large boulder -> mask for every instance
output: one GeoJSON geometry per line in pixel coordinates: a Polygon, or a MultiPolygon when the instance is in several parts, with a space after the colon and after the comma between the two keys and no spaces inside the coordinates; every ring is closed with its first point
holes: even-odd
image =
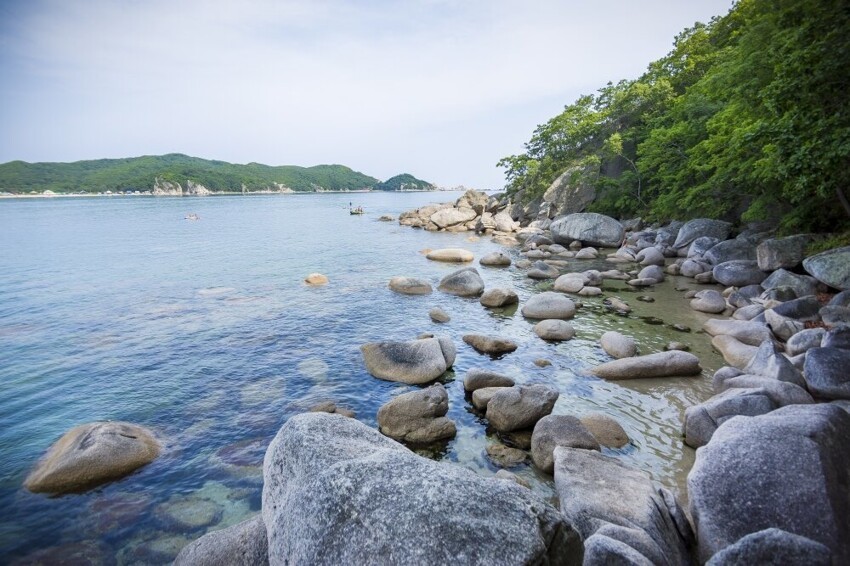
{"type": "Polygon", "coordinates": [[[183,548],[174,561],[174,566],[261,566],[268,565],[268,545],[266,528],[261,515],[257,515],[253,518],[224,529],[209,533],[197,539],[183,548]]]}
{"type": "Polygon", "coordinates": [[[803,296],[797,299],[790,300],[776,306],[772,309],[776,314],[797,320],[804,321],[811,321],[819,319],[819,312],[821,308],[821,304],[813,294],[807,296],[803,296]]]}
{"type": "Polygon", "coordinates": [[[604,351],[616,359],[620,359],[635,356],[637,352],[637,347],[635,341],[632,337],[627,336],[615,331],[607,331],[600,338],[600,343],[604,351]]]}
{"type": "Polygon", "coordinates": [[[696,239],[702,237],[710,237],[715,238],[719,241],[725,240],[728,236],[731,229],[730,223],[717,220],[701,218],[703,219],[696,219],[686,222],[679,230],[675,240],[672,245],[673,248],[680,249],[690,245],[696,239]]]}
{"type": "Polygon", "coordinates": [[[440,228],[445,228],[468,222],[475,219],[477,215],[475,211],[469,208],[445,208],[433,213],[430,217],[430,221],[440,228]]]}
{"type": "Polygon", "coordinates": [[[763,388],[730,388],[701,403],[687,408],[685,412],[684,425],[684,442],[691,447],[696,448],[706,445],[721,424],[727,420],[740,415],[753,416],[767,414],[778,407],[763,388]]]}
{"type": "Polygon", "coordinates": [[[441,291],[453,295],[465,297],[480,296],[484,289],[484,283],[476,269],[469,267],[454,272],[447,275],[440,281],[438,288],[441,291]]]}
{"type": "Polygon", "coordinates": [[[575,315],[576,309],[575,303],[567,297],[555,292],[550,291],[537,294],[528,299],[521,309],[522,315],[528,318],[537,319],[570,319],[575,315]]]}
{"type": "Polygon", "coordinates": [[[850,290],[850,246],[837,248],[809,257],[803,260],[803,266],[808,273],[823,283],[831,287],[841,290],[850,290]]]}
{"type": "Polygon", "coordinates": [[[732,260],[715,265],[712,271],[714,279],[721,284],[727,286],[734,286],[741,287],[761,283],[768,275],[760,270],[756,261],[744,260],[732,260]]]}
{"type": "Polygon", "coordinates": [[[735,239],[719,242],[704,253],[704,259],[714,266],[727,261],[738,260],[756,260],[757,255],[755,246],[751,243],[742,239],[735,239]]]}
{"type": "Polygon", "coordinates": [[[398,276],[390,279],[388,286],[390,289],[401,294],[416,295],[428,294],[432,292],[432,288],[429,282],[420,279],[408,277],[398,276]]]}
{"type": "Polygon", "coordinates": [[[456,434],[456,427],[453,421],[445,417],[448,410],[448,394],[442,384],[436,384],[428,388],[399,395],[380,407],[377,414],[377,421],[382,433],[396,440],[416,444],[428,443],[453,438],[456,434]]]}
{"type": "Polygon", "coordinates": [[[774,528],[770,528],[746,536],[717,553],[707,562],[707,566],[727,566],[757,564],[769,564],[773,565],[792,564],[804,564],[808,566],[829,566],[833,564],[831,558],[832,554],[826,546],[807,538],[774,528]]]}
{"type": "Polygon", "coordinates": [[[517,229],[519,225],[512,219],[511,215],[505,212],[498,212],[494,217],[494,222],[496,226],[496,230],[502,232],[511,232],[517,229]]]}
{"type": "Polygon", "coordinates": [[[554,449],[559,446],[596,450],[600,450],[600,445],[592,434],[588,431],[580,420],[574,416],[562,415],[547,415],[537,422],[532,433],[531,446],[531,454],[534,464],[545,473],[552,474],[554,469],[554,449]]]}
{"type": "Polygon", "coordinates": [[[506,267],[511,265],[512,261],[508,255],[502,252],[493,252],[482,257],[479,262],[482,266],[497,267],[506,267]]]}
{"type": "Polygon", "coordinates": [[[743,369],[747,374],[764,376],[782,382],[792,383],[801,387],[805,387],[806,385],[802,375],[799,370],[795,368],[791,361],[781,353],[777,346],[770,340],[766,340],[760,344],[755,355],[743,369]]]}
{"type": "Polygon", "coordinates": [[[748,535],[770,528],[776,528],[819,542],[831,550],[835,564],[850,562],[850,500],[847,496],[847,487],[850,483],[850,415],[834,404],[791,405],[761,416],[731,418],[719,427],[708,444],[697,451],[695,464],[688,477],[691,515],[697,532],[699,559],[703,562],[748,535]]]}
{"type": "Polygon", "coordinates": [[[707,333],[713,336],[724,335],[730,336],[745,344],[752,346],[758,346],[766,340],[772,340],[772,335],[769,328],[761,323],[743,320],[715,319],[710,319],[704,323],[703,328],[707,333]]]}
{"type": "Polygon", "coordinates": [[[806,247],[810,238],[805,235],[797,235],[783,238],[765,240],[758,245],[756,249],[757,259],[760,269],[764,271],[774,271],[781,268],[788,269],[793,268],[800,264],[804,257],[806,247]]]}
{"type": "Polygon", "coordinates": [[[469,262],[474,259],[474,255],[468,250],[457,248],[446,248],[429,251],[426,255],[427,259],[445,262],[456,262],[460,263],[465,262],[469,262]]]}
{"type": "Polygon", "coordinates": [[[529,490],[511,482],[483,477],[457,465],[439,463],[420,456],[358,421],[328,414],[300,414],[288,420],[271,443],[265,456],[262,511],[268,534],[269,563],[278,564],[373,564],[376,560],[402,564],[466,563],[479,564],[582,563],[582,544],[572,528],[557,511],[529,490]]]}
{"type": "Polygon", "coordinates": [[[790,288],[794,290],[794,294],[798,297],[812,295],[816,293],[818,283],[816,279],[810,276],[797,274],[780,268],[769,275],[761,284],[764,289],[769,290],[784,288],[790,288]]]}
{"type": "Polygon", "coordinates": [[[487,370],[478,368],[473,368],[468,370],[464,379],[464,389],[468,392],[473,392],[479,389],[497,387],[512,387],[514,384],[514,380],[508,376],[487,370]]]}
{"type": "Polygon", "coordinates": [[[644,378],[698,375],[701,371],[699,360],[695,355],[682,351],[668,351],[640,356],[624,358],[601,364],[590,370],[593,374],[604,379],[617,380],[644,378]]]}
{"type": "Polygon", "coordinates": [[[585,564],[659,564],[682,565],[690,563],[690,550],[694,543],[694,536],[685,513],[668,490],[655,486],[647,473],[627,466],[616,459],[603,455],[596,451],[576,448],[558,447],[554,450],[554,476],[562,513],[585,541],[585,564]]]}
{"type": "Polygon", "coordinates": [[[565,321],[558,319],[548,319],[541,321],[534,326],[533,330],[538,336],[544,340],[555,341],[564,341],[569,340],[575,336],[575,330],[571,324],[565,321]]]}
{"type": "Polygon", "coordinates": [[[802,387],[793,383],[779,380],[765,376],[746,374],[715,380],[715,388],[721,391],[734,388],[745,389],[757,388],[764,390],[764,394],[778,407],[796,404],[810,404],[814,402],[810,394],[802,387]]]}
{"type": "Polygon", "coordinates": [[[360,346],[366,367],[370,374],[377,378],[409,384],[424,384],[435,380],[453,365],[456,351],[450,339],[443,337],[438,338],[428,338],[402,342],[391,341],[371,343],[360,346]]]}
{"type": "Polygon", "coordinates": [[[72,428],[54,443],[26,478],[24,485],[31,492],[57,494],[83,491],[108,481],[120,478],[153,461],[160,453],[160,445],[150,429],[131,423],[114,421],[89,423],[72,428]]]}
{"type": "Polygon", "coordinates": [[[494,337],[478,334],[467,334],[463,336],[463,341],[480,353],[492,355],[498,355],[515,351],[518,345],[511,340],[499,337],[494,337]]]}
{"type": "Polygon", "coordinates": [[[758,347],[744,343],[730,335],[721,334],[714,336],[711,342],[712,346],[721,353],[726,363],[736,368],[742,369],[747,366],[757,353],[758,347]]]}
{"type": "Polygon", "coordinates": [[[508,432],[533,427],[535,423],[545,416],[550,414],[559,395],[558,391],[546,385],[525,385],[506,388],[496,391],[487,404],[487,417],[491,425],[500,432],[508,432]]]}
{"type": "Polygon", "coordinates": [[[832,347],[811,348],[806,354],[804,369],[805,380],[809,390],[817,397],[825,399],[850,399],[850,354],[850,350],[832,347]]]}
{"type": "Polygon", "coordinates": [[[715,314],[723,312],[727,306],[726,301],[722,295],[717,290],[702,290],[697,293],[694,299],[690,301],[691,308],[697,311],[702,312],[715,314]]]}
{"type": "Polygon", "coordinates": [[[572,167],[557,177],[543,195],[543,200],[551,204],[557,216],[582,212],[590,204],[596,199],[596,190],[594,184],[588,181],[588,167],[572,167]]]}
{"type": "Polygon", "coordinates": [[[622,241],[624,236],[623,226],[613,218],[595,213],[575,213],[555,220],[550,227],[554,242],[559,244],[568,245],[574,241],[581,241],[585,246],[618,247],[622,241]]]}
{"type": "Polygon", "coordinates": [[[518,303],[518,296],[512,289],[504,288],[492,288],[485,291],[481,296],[479,300],[480,304],[488,308],[498,308],[507,306],[518,303]]]}

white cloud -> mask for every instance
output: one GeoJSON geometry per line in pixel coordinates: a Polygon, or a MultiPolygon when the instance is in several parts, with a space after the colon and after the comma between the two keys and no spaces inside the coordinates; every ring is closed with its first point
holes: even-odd
{"type": "Polygon", "coordinates": [[[594,2],[420,1],[406,2],[281,1],[223,2],[157,0],[149,2],[60,2],[21,6],[16,18],[2,26],[0,116],[8,141],[0,141],[0,159],[66,160],[175,151],[240,162],[299,163],[340,162],[382,178],[404,170],[441,183],[498,186],[501,178],[493,163],[505,154],[518,151],[536,124],[555,114],[579,93],[593,90],[609,80],[637,76],[649,61],[664,54],[681,28],[727,10],[729,1],[707,0],[692,2],[606,0],[594,2]]]}

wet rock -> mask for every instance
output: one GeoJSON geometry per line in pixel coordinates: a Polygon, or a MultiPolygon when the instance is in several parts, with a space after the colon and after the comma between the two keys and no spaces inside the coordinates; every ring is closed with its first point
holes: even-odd
{"type": "Polygon", "coordinates": [[[445,417],[448,410],[448,395],[443,385],[437,384],[423,390],[415,391],[399,395],[382,406],[377,412],[377,422],[382,433],[396,440],[414,444],[428,443],[453,438],[456,434],[456,427],[453,421],[445,417]]]}
{"type": "Polygon", "coordinates": [[[538,367],[548,367],[552,365],[552,362],[544,358],[537,358],[539,359],[535,359],[533,363],[538,367]]]}
{"type": "Polygon", "coordinates": [[[432,288],[429,282],[419,279],[399,276],[397,277],[393,277],[389,282],[388,287],[392,290],[401,294],[418,295],[428,294],[432,292],[432,288]]]}
{"type": "Polygon", "coordinates": [[[850,484],[850,416],[839,408],[828,404],[786,406],[763,416],[730,419],[719,427],[708,444],[697,452],[695,464],[688,477],[691,513],[697,533],[699,560],[704,561],[748,535],[770,528],[777,528],[822,543],[832,551],[834,563],[847,563],[850,559],[850,503],[846,495],[846,486],[850,484]]]}
{"type": "Polygon", "coordinates": [[[442,308],[438,307],[433,307],[429,312],[429,316],[432,321],[438,323],[446,323],[450,321],[450,316],[442,308]]]}
{"type": "Polygon", "coordinates": [[[760,269],[768,272],[777,270],[781,268],[794,268],[802,262],[809,239],[809,237],[804,235],[797,235],[784,238],[774,239],[769,239],[762,242],[756,248],[758,265],[760,269]]]}
{"type": "Polygon", "coordinates": [[[575,213],[555,220],[550,227],[554,242],[559,244],[568,245],[575,240],[581,241],[584,245],[606,247],[618,247],[624,236],[624,230],[622,225],[612,218],[597,213],[575,213]]]}
{"type": "Polygon", "coordinates": [[[258,516],[225,529],[209,533],[192,542],[181,550],[174,562],[174,566],[260,566],[268,564],[268,544],[265,525],[261,516],[258,516]]]}
{"type": "Polygon", "coordinates": [[[639,252],[635,258],[635,260],[644,266],[654,265],[657,266],[663,266],[665,263],[665,258],[662,252],[657,247],[647,247],[639,252]]]}
{"type": "Polygon", "coordinates": [[[529,428],[546,415],[550,414],[559,395],[558,391],[545,385],[524,385],[501,389],[494,394],[487,405],[487,417],[491,425],[498,431],[505,432],[529,428]]]}
{"type": "Polygon", "coordinates": [[[585,541],[585,564],[690,564],[689,550],[693,543],[693,533],[684,512],[669,491],[654,485],[648,474],[625,465],[615,459],[590,450],[559,447],[554,452],[555,461],[554,476],[562,513],[585,541]],[[626,556],[628,560],[620,561],[621,556],[626,556]]]}
{"type": "Polygon", "coordinates": [[[23,486],[32,492],[56,494],[83,491],[95,486],[124,476],[154,460],[160,453],[160,444],[149,429],[132,423],[115,421],[89,423],[72,428],[53,444],[27,477],[23,486]]]}
{"type": "Polygon", "coordinates": [[[716,220],[702,218],[704,219],[696,219],[686,222],[679,230],[676,238],[671,247],[677,249],[682,249],[689,245],[698,238],[705,237],[715,238],[719,241],[725,240],[729,235],[731,228],[731,223],[716,220]]]}
{"type": "Polygon", "coordinates": [[[685,412],[684,427],[685,444],[695,448],[706,445],[720,425],[733,417],[741,415],[750,416],[762,415],[772,411],[778,407],[763,388],[732,388],[722,392],[702,403],[687,408],[685,412]]]}
{"type": "Polygon", "coordinates": [[[695,276],[694,279],[697,283],[704,284],[711,284],[716,282],[713,275],[712,271],[706,271],[708,272],[701,273],[695,276]]]}
{"type": "Polygon", "coordinates": [[[664,272],[662,268],[656,265],[649,265],[641,270],[638,275],[638,279],[652,279],[657,282],[665,281],[665,276],[664,272]]]}
{"type": "Polygon", "coordinates": [[[703,328],[707,333],[713,336],[724,335],[731,336],[743,343],[752,346],[758,346],[766,340],[770,340],[773,338],[769,329],[763,324],[755,322],[723,319],[710,319],[704,323],[703,328]]]}
{"type": "Polygon", "coordinates": [[[518,303],[518,296],[512,289],[504,288],[492,288],[485,291],[479,300],[480,304],[488,308],[499,308],[518,303]]]}
{"type": "Polygon", "coordinates": [[[756,261],[739,260],[733,260],[718,264],[713,268],[712,273],[715,280],[721,284],[727,286],[734,286],[741,287],[749,285],[758,284],[765,280],[767,274],[758,269],[758,265],[756,261]]]}
{"type": "Polygon", "coordinates": [[[155,508],[154,515],[168,527],[182,531],[193,531],[216,524],[221,520],[224,510],[222,506],[211,500],[193,495],[176,495],[155,508]]]}
{"type": "Polygon", "coordinates": [[[644,295],[642,296],[637,297],[637,300],[647,303],[654,303],[655,299],[654,298],[649,296],[644,295]]]}
{"type": "Polygon", "coordinates": [[[850,354],[850,350],[831,347],[810,348],[807,352],[804,367],[804,374],[806,383],[809,390],[814,396],[824,399],[850,399],[850,354]]]}
{"type": "Polygon", "coordinates": [[[472,403],[474,407],[480,411],[486,411],[490,400],[500,390],[505,389],[508,387],[494,386],[484,387],[475,390],[472,394],[472,403]]]}
{"type": "Polygon", "coordinates": [[[307,409],[309,412],[313,412],[336,413],[353,419],[356,415],[354,411],[338,406],[334,401],[323,401],[307,409]]]}
{"type": "Polygon", "coordinates": [[[554,459],[553,452],[558,446],[596,450],[600,450],[600,446],[596,439],[584,426],[578,418],[565,415],[549,415],[540,419],[535,425],[531,442],[531,454],[533,462],[538,468],[546,473],[552,474],[554,469],[554,459]]]}
{"type": "Polygon", "coordinates": [[[821,346],[821,342],[826,333],[826,329],[821,328],[804,329],[790,338],[786,344],[786,353],[790,356],[795,356],[805,352],[812,348],[821,346]]]}
{"type": "Polygon", "coordinates": [[[472,392],[482,388],[495,387],[510,387],[514,385],[514,380],[508,376],[487,370],[478,368],[473,368],[467,371],[464,381],[464,389],[468,392],[472,392]]]}
{"type": "Polygon", "coordinates": [[[557,319],[549,319],[538,322],[533,328],[534,332],[543,340],[556,341],[562,341],[569,340],[575,336],[575,330],[572,325],[565,321],[557,319]]]}
{"type": "Polygon", "coordinates": [[[627,281],[627,284],[634,287],[648,287],[656,284],[659,280],[648,278],[644,279],[638,278],[627,281]]]}
{"type": "Polygon", "coordinates": [[[574,302],[568,298],[556,292],[545,292],[532,296],[523,306],[520,311],[524,317],[543,320],[546,319],[570,319],[575,315],[576,307],[574,302]]]}
{"type": "Polygon", "coordinates": [[[831,287],[841,290],[850,290],[850,246],[832,249],[816,255],[807,258],[803,260],[803,266],[805,270],[819,281],[831,287]]]}
{"type": "Polygon", "coordinates": [[[581,273],[568,273],[557,278],[553,286],[553,289],[558,292],[567,293],[578,293],[583,289],[587,282],[587,278],[581,273]]]}
{"type": "Polygon", "coordinates": [[[501,469],[493,476],[501,480],[511,481],[525,488],[530,488],[530,484],[523,478],[513,473],[503,469],[501,469]]]}
{"type": "Polygon", "coordinates": [[[745,344],[734,337],[730,335],[721,335],[715,335],[710,344],[718,351],[719,351],[727,363],[737,368],[742,369],[748,365],[758,351],[758,347],[745,344]]]}
{"type": "Polygon", "coordinates": [[[697,293],[695,298],[690,301],[691,308],[700,312],[711,313],[722,313],[727,307],[726,301],[719,292],[712,290],[705,290],[697,293]]]}
{"type": "Polygon", "coordinates": [[[537,261],[532,264],[531,268],[527,273],[527,277],[534,279],[553,279],[559,276],[560,272],[555,268],[542,261],[537,261]]]}
{"type": "Polygon", "coordinates": [[[438,289],[443,292],[453,295],[466,297],[469,296],[480,296],[484,289],[484,283],[476,269],[471,267],[456,271],[444,277],[440,282],[438,289]]]}
{"type": "Polygon", "coordinates": [[[50,565],[57,564],[79,566],[100,566],[111,563],[112,557],[101,544],[93,541],[80,541],[50,546],[36,550],[15,561],[10,561],[11,566],[50,565]]]}
{"type": "Polygon", "coordinates": [[[486,452],[490,460],[496,465],[503,468],[514,467],[522,463],[528,458],[528,454],[524,451],[516,448],[509,447],[499,443],[495,443],[486,445],[486,452]]]}
{"type": "Polygon", "coordinates": [[[320,273],[310,273],[304,280],[305,283],[309,285],[316,286],[325,285],[329,283],[328,277],[320,273]]]}
{"type": "Polygon", "coordinates": [[[463,336],[463,341],[471,346],[480,353],[492,355],[498,355],[515,351],[518,346],[515,342],[505,338],[493,337],[477,334],[467,334],[463,336]]]}
{"type": "Polygon", "coordinates": [[[637,352],[637,348],[634,339],[615,331],[608,331],[601,336],[600,341],[602,347],[604,351],[613,357],[619,359],[635,356],[637,352]]]}
{"type": "Polygon", "coordinates": [[[604,379],[614,380],[695,375],[701,372],[698,358],[692,354],[680,351],[668,351],[641,356],[624,358],[602,364],[590,370],[593,374],[604,379]]]}
{"type": "Polygon", "coordinates": [[[690,346],[682,342],[672,341],[665,345],[665,351],[677,350],[684,351],[690,351],[690,346]]]}
{"type": "Polygon", "coordinates": [[[580,249],[575,255],[575,259],[596,259],[599,255],[599,251],[592,247],[590,247],[580,249]]]}
{"type": "Polygon", "coordinates": [[[509,256],[502,252],[493,252],[486,255],[479,260],[479,262],[482,266],[495,267],[506,267],[510,266],[512,262],[509,256]]]}
{"type": "Polygon", "coordinates": [[[404,342],[383,342],[369,343],[360,347],[366,367],[370,374],[377,378],[409,384],[424,384],[435,380],[454,364],[455,352],[454,346],[448,338],[429,338],[404,342]]]}
{"type": "Polygon", "coordinates": [[[602,290],[597,287],[586,286],[577,293],[581,296],[598,296],[602,294],[602,290]]]}
{"type": "Polygon", "coordinates": [[[476,563],[544,563],[553,555],[566,562],[581,562],[582,543],[558,512],[528,490],[506,481],[483,477],[459,466],[432,461],[417,455],[362,423],[329,415],[305,414],[290,418],[270,445],[264,464],[263,518],[267,528],[270,564],[366,564],[382,556],[402,564],[467,562],[474,548],[476,563]]]}
{"type": "Polygon", "coordinates": [[[614,297],[610,297],[603,300],[603,304],[607,307],[621,313],[627,313],[632,311],[631,307],[625,302],[618,298],[614,297]]]}
{"type": "Polygon", "coordinates": [[[735,543],[725,548],[713,556],[705,565],[710,566],[727,566],[749,564],[805,564],[811,566],[828,566],[834,563],[831,558],[832,554],[826,546],[810,539],[775,528],[769,528],[743,537],[735,543]]]}
{"type": "Polygon", "coordinates": [[[584,426],[593,436],[600,445],[608,448],[612,448],[616,449],[621,448],[629,443],[629,438],[627,433],[617,421],[608,415],[600,413],[591,413],[578,418],[584,426]]]}

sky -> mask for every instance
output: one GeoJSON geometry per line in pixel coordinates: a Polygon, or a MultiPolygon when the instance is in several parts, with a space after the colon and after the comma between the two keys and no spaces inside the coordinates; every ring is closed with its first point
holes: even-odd
{"type": "Polygon", "coordinates": [[[227,0],[23,0],[0,0],[0,161],[68,161],[177,153],[238,163],[258,162],[273,165],[340,164],[384,180],[403,171],[445,187],[502,188],[505,176],[495,163],[502,157],[520,152],[536,126],[547,121],[580,95],[593,92],[610,81],[638,77],[650,62],[670,52],[675,35],[695,23],[728,12],[732,0],[227,0]]]}

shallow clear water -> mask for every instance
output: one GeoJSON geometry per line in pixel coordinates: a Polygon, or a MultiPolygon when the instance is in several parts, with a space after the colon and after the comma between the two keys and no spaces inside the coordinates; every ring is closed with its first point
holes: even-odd
{"type": "MultiPolygon", "coordinates": [[[[606,282],[606,296],[617,295],[634,308],[628,318],[606,312],[601,297],[586,299],[574,321],[578,337],[561,345],[540,341],[517,310],[489,311],[476,301],[442,294],[403,296],[388,291],[387,282],[395,274],[425,278],[433,283],[459,266],[427,261],[423,248],[464,247],[481,256],[502,246],[464,234],[430,233],[376,220],[380,216],[458,197],[452,193],[284,195],[192,199],[132,197],[0,200],[0,559],[48,560],[78,555],[120,564],[169,562],[182,545],[207,531],[235,523],[259,511],[263,451],[286,418],[328,398],[356,411],[358,419],[374,427],[378,406],[410,387],[374,379],[365,371],[358,347],[367,341],[413,338],[425,331],[449,334],[459,349],[455,369],[444,378],[459,436],[432,455],[490,474],[496,471],[483,450],[494,438],[463,395],[462,376],[470,367],[489,367],[516,377],[517,381],[553,383],[562,392],[555,413],[607,412],[623,424],[633,443],[615,454],[646,471],[684,497],[684,478],[694,456],[680,441],[683,408],[710,396],[709,374],[723,363],[699,329],[707,316],[692,311],[674,286],[695,284],[680,278],[636,293],[620,282],[606,282]],[[124,420],[152,427],[165,443],[163,455],[133,475],[84,494],[53,498],[31,494],[20,487],[28,471],[57,438],[74,425],[103,419],[124,420]],[[671,339],[688,343],[707,369],[701,377],[607,382],[585,375],[588,368],[607,359],[597,338],[611,328],[635,336],[643,353],[658,351],[671,339]],[[506,336],[520,342],[520,349],[497,360],[478,354],[460,340],[468,332],[506,336]],[[173,516],[186,508],[211,515],[201,527],[176,523],[173,516]],[[692,327],[690,334],[645,322],[645,315],[692,327]],[[311,271],[327,274],[331,284],[313,288],[301,282],[311,271]],[[453,317],[446,325],[433,324],[426,313],[439,305],[453,317]],[[351,216],[345,209],[350,201],[366,206],[367,216],[351,216]],[[200,214],[200,222],[183,220],[188,211],[200,214]],[[654,296],[654,304],[636,301],[638,295],[654,296]],[[542,357],[553,363],[540,369],[533,362],[542,357]]],[[[487,286],[514,286],[522,301],[547,286],[526,278],[521,270],[479,268],[487,286]]],[[[541,496],[553,497],[551,480],[524,465],[512,470],[530,480],[541,496]]],[[[574,261],[574,270],[617,267],[603,262],[574,261]]]]}

